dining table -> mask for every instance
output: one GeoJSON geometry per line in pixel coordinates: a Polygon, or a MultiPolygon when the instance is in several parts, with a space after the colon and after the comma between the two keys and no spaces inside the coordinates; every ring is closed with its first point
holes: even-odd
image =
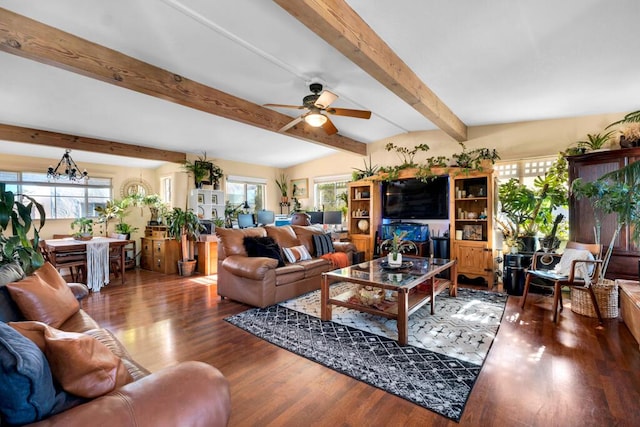
{"type": "Polygon", "coordinates": [[[109,283],[109,272],[110,268],[109,261],[109,256],[110,248],[119,248],[120,260],[119,266],[120,270],[121,283],[125,285],[125,246],[133,241],[129,240],[106,237],[94,237],[89,240],[78,240],[72,237],[55,239],[47,239],[44,241],[46,246],[47,252],[53,255],[50,261],[56,268],[55,261],[57,255],[64,255],[65,253],[82,252],[86,252],[86,284],[89,289],[96,292],[109,283]]]}

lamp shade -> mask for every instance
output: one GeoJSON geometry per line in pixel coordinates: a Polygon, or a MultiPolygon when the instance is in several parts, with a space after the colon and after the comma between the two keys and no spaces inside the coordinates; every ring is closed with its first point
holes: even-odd
{"type": "Polygon", "coordinates": [[[320,127],[326,123],[327,121],[327,117],[319,113],[310,113],[305,116],[304,119],[306,123],[313,127],[320,127]]]}

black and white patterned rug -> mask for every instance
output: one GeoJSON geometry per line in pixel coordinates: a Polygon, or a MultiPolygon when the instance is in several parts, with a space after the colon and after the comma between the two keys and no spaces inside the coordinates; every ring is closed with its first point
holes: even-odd
{"type": "MultiPolygon", "coordinates": [[[[296,299],[262,309],[256,308],[225,319],[229,322],[271,343],[419,405],[456,421],[460,419],[467,400],[498,329],[506,303],[507,295],[492,292],[459,289],[457,298],[449,297],[446,292],[436,298],[436,315],[431,316],[429,303],[409,317],[410,345],[403,347],[398,345],[394,321],[375,316],[366,315],[350,310],[334,307],[333,321],[322,321],[315,315],[302,312],[306,310],[319,314],[319,290],[296,299]]],[[[332,292],[342,292],[347,284],[339,284],[332,287],[332,292]]]]}

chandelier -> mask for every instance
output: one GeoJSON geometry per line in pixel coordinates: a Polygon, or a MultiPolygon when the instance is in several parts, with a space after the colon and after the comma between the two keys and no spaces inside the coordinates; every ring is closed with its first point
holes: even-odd
{"type": "Polygon", "coordinates": [[[75,182],[83,180],[87,181],[89,177],[86,168],[81,173],[78,167],[70,155],[71,149],[66,149],[64,154],[55,169],[50,165],[47,172],[47,178],[56,180],[65,178],[75,182]],[[61,171],[63,166],[65,173],[59,172],[59,168],[61,171]]]}

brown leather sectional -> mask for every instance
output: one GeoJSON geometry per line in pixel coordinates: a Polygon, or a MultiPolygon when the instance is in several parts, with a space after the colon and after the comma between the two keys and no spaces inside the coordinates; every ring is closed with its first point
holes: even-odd
{"type": "MultiPolygon", "coordinates": [[[[313,242],[313,235],[325,233],[321,226],[284,225],[286,226],[270,226],[240,229],[215,228],[220,241],[218,248],[218,295],[256,307],[266,307],[320,288],[322,273],[335,268],[329,260],[317,257],[313,242]],[[282,267],[277,267],[278,260],[265,257],[249,257],[244,245],[245,236],[262,237],[271,236],[281,248],[288,248],[304,244],[313,259],[286,264],[282,267]]],[[[357,248],[351,242],[333,242],[335,251],[346,253],[350,265],[357,248]]]]}

